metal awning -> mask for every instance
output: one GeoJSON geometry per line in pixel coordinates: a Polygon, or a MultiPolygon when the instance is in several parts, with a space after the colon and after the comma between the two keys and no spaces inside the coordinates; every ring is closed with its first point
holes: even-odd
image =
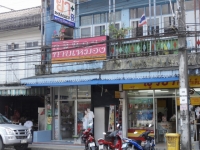
{"type": "Polygon", "coordinates": [[[87,85],[108,84],[116,84],[141,83],[158,82],[175,81],[179,80],[178,75],[179,77],[179,73],[177,69],[172,71],[165,71],[139,72],[141,73],[128,71],[124,72],[120,71],[115,71],[108,73],[109,72],[104,73],[94,72],[78,73],[58,74],[46,75],[42,76],[38,76],[22,79],[21,80],[21,84],[25,84],[27,86],[60,86],[81,85],[87,85]]]}

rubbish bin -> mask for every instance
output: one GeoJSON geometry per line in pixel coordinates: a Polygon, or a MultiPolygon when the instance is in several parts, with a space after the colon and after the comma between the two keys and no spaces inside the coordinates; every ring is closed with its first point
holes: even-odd
{"type": "Polygon", "coordinates": [[[165,135],[167,143],[166,142],[167,146],[167,150],[180,150],[180,134],[174,133],[166,133],[165,135]]]}

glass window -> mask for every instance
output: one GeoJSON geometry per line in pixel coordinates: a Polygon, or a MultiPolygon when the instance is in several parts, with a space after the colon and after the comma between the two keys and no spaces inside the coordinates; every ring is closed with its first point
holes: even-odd
{"type": "Polygon", "coordinates": [[[121,11],[117,11],[116,13],[115,11],[115,21],[121,21],[121,11]]]}
{"type": "Polygon", "coordinates": [[[153,90],[135,90],[133,91],[129,91],[127,94],[129,98],[140,97],[150,97],[148,96],[153,97],[153,90]]]}
{"type": "Polygon", "coordinates": [[[136,9],[130,9],[130,17],[131,19],[135,19],[136,17],[136,9]]]}
{"type": "MultiPolygon", "coordinates": [[[[192,0],[193,1],[189,0],[191,1],[185,1],[185,5],[186,11],[193,10],[194,10],[194,1],[192,0]]],[[[196,1],[196,8],[198,8],[198,1],[196,1]]]]}
{"type": "Polygon", "coordinates": [[[61,140],[71,139],[74,134],[74,122],[75,116],[74,111],[75,113],[74,101],[61,101],[60,104],[60,110],[61,116],[60,114],[61,118],[60,121],[61,122],[60,126],[61,140]]]}
{"type": "Polygon", "coordinates": [[[78,86],[78,99],[90,99],[91,97],[91,86],[89,85],[87,86],[78,86]]]}
{"type": "Polygon", "coordinates": [[[19,49],[19,44],[14,44],[14,49],[19,49]]]}
{"type": "Polygon", "coordinates": [[[138,28],[139,21],[134,21],[130,24],[132,24],[132,37],[143,36],[143,26],[139,27],[138,28]]]}
{"type": "Polygon", "coordinates": [[[76,91],[76,86],[68,86],[66,87],[60,87],[60,100],[75,100],[77,98],[76,91]]]}
{"type": "Polygon", "coordinates": [[[158,89],[156,90],[155,91],[155,96],[168,96],[172,97],[173,96],[174,98],[175,94],[175,89],[160,89],[162,90],[158,89]]]}
{"type": "Polygon", "coordinates": [[[38,46],[38,42],[33,42],[33,47],[37,47],[38,46]]]}
{"type": "Polygon", "coordinates": [[[105,26],[104,25],[102,26],[95,26],[95,36],[105,35],[105,26]]]}
{"type": "MultiPolygon", "coordinates": [[[[158,5],[156,7],[156,15],[160,15],[161,14],[160,9],[161,11],[161,7],[162,6],[158,5]]],[[[149,7],[146,7],[145,10],[145,14],[147,18],[149,15],[149,7]]],[[[151,9],[151,17],[155,16],[154,15],[154,6],[152,6],[151,9]]]]}
{"type": "Polygon", "coordinates": [[[91,37],[91,27],[86,27],[88,28],[81,28],[81,38],[87,37],[91,37]]]}
{"type": "Polygon", "coordinates": [[[174,17],[164,17],[164,32],[167,33],[175,33],[176,31],[171,27],[175,25],[175,19],[172,18],[174,17]]]}
{"type": "Polygon", "coordinates": [[[169,14],[170,12],[169,13],[170,7],[169,9],[169,4],[164,4],[166,5],[162,5],[162,14],[164,15],[165,14],[169,14]]]}
{"type": "Polygon", "coordinates": [[[90,16],[82,16],[81,19],[81,26],[86,25],[92,25],[92,19],[93,15],[88,15],[90,16]]]}
{"type": "Polygon", "coordinates": [[[106,22],[107,14],[108,13],[104,13],[100,14],[95,14],[94,17],[94,24],[105,23],[106,22]]]}
{"type": "MultiPolygon", "coordinates": [[[[150,97],[146,98],[132,98],[128,96],[129,105],[128,106],[129,121],[128,126],[129,129],[134,128],[142,127],[144,130],[147,127],[149,130],[149,124],[154,124],[153,119],[153,98],[150,97]]],[[[150,129],[153,130],[153,129],[154,128],[150,129]]]]}
{"type": "MultiPolygon", "coordinates": [[[[154,19],[151,19],[151,24],[150,21],[148,18],[147,22],[148,26],[150,23],[151,25],[151,29],[149,25],[148,27],[148,35],[153,34],[154,34],[155,29],[154,28],[154,19]]],[[[159,18],[156,18],[156,32],[158,35],[159,31],[159,18]]]]}
{"type": "Polygon", "coordinates": [[[95,14],[94,17],[94,24],[98,24],[101,23],[100,17],[101,19],[100,14],[95,14]]]}
{"type": "Polygon", "coordinates": [[[27,42],[26,45],[27,48],[32,47],[32,42],[27,42]]]}
{"type": "Polygon", "coordinates": [[[11,45],[7,45],[7,49],[10,50],[11,50],[11,45]]]}
{"type": "Polygon", "coordinates": [[[84,102],[78,101],[77,108],[77,133],[80,134],[82,129],[86,129],[88,125],[87,124],[87,114],[85,113],[87,110],[87,108],[91,108],[91,103],[90,101],[84,102]]]}

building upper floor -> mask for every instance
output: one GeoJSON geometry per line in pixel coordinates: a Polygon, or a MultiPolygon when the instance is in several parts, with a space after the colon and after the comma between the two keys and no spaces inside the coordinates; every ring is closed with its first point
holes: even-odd
{"type": "Polygon", "coordinates": [[[35,7],[26,9],[10,11],[11,12],[0,13],[0,19],[1,23],[0,26],[0,30],[1,32],[6,31],[22,29],[33,27],[38,27],[39,29],[41,22],[41,7],[39,6],[37,7],[35,7]]]}

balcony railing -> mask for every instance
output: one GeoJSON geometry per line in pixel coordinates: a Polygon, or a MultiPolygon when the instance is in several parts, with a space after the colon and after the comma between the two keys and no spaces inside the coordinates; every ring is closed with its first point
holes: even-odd
{"type": "Polygon", "coordinates": [[[176,38],[168,38],[170,39],[164,38],[166,39],[152,40],[140,40],[126,41],[114,43],[111,43],[109,51],[109,57],[112,58],[125,58],[138,57],[145,56],[162,55],[177,54],[178,52],[178,39],[176,38]]]}

